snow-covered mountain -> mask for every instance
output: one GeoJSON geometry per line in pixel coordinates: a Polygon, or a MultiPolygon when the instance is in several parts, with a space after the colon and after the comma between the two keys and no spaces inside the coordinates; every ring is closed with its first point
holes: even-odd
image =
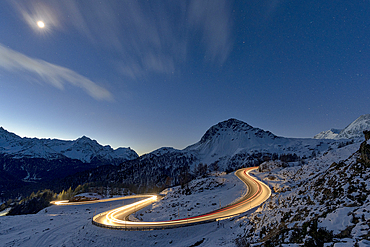
{"type": "Polygon", "coordinates": [[[352,139],[360,137],[364,136],[363,135],[363,131],[366,130],[370,130],[370,114],[366,114],[361,116],[342,130],[337,129],[333,129],[326,131],[321,132],[313,137],[316,139],[352,139]]]}
{"type": "Polygon", "coordinates": [[[247,147],[250,149],[268,145],[276,139],[281,139],[270,132],[255,128],[237,119],[229,119],[229,120],[221,122],[211,127],[203,136],[200,141],[186,148],[187,151],[195,151],[205,158],[208,157],[218,157],[226,155],[232,155],[247,147]]]}
{"type": "Polygon", "coordinates": [[[200,141],[184,149],[184,151],[195,153],[199,160],[204,163],[209,164],[216,162],[222,166],[229,166],[237,160],[240,163],[254,165],[250,161],[254,161],[258,155],[262,159],[264,155],[271,158],[272,154],[278,155],[285,154],[297,155],[301,157],[308,157],[315,153],[326,151],[333,141],[329,140],[321,140],[298,138],[289,138],[279,137],[268,131],[253,127],[242,121],[235,119],[229,119],[213,126],[204,134],[200,141]]]}
{"type": "Polygon", "coordinates": [[[342,130],[343,129],[331,129],[329,130],[320,132],[320,133],[314,136],[314,139],[335,139],[342,130]]]}
{"type": "Polygon", "coordinates": [[[340,132],[336,138],[337,139],[350,139],[360,137],[364,136],[363,135],[363,131],[366,130],[370,130],[370,114],[365,114],[356,119],[355,121],[350,124],[340,132]]]}
{"type": "Polygon", "coordinates": [[[134,159],[138,157],[137,153],[133,150],[129,148],[119,148],[115,150],[108,145],[106,146],[102,146],[96,141],[84,136],[73,141],[69,141],[54,139],[22,138],[15,134],[8,131],[1,127],[0,128],[0,153],[16,158],[21,158],[25,157],[30,158],[43,158],[49,160],[61,158],[65,157],[73,159],[77,159],[85,163],[91,162],[95,159],[109,161],[119,160],[122,161],[134,159]]]}
{"type": "Polygon", "coordinates": [[[73,141],[67,141],[54,139],[23,138],[0,127],[0,174],[0,195],[12,191],[15,193],[26,193],[31,189],[36,190],[41,189],[36,186],[45,186],[45,183],[50,183],[68,176],[104,165],[110,164],[117,165],[125,161],[135,159],[138,157],[137,153],[129,148],[122,148],[114,149],[109,146],[102,146],[96,141],[84,136],[73,141]],[[43,185],[38,183],[44,183],[43,185]]]}

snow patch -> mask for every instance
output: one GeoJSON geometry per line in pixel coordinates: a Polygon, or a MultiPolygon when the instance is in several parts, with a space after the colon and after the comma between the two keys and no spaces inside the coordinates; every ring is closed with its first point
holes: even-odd
{"type": "Polygon", "coordinates": [[[328,230],[333,231],[333,234],[336,235],[347,228],[348,226],[352,226],[351,220],[353,219],[352,215],[348,214],[354,210],[354,208],[346,207],[344,208],[340,208],[333,212],[328,214],[325,219],[320,219],[319,221],[319,225],[317,226],[325,228],[328,230]]]}

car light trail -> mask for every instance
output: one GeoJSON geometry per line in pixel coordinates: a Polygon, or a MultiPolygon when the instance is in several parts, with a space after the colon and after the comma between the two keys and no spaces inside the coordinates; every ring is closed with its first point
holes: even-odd
{"type": "Polygon", "coordinates": [[[56,205],[74,205],[89,204],[105,202],[108,202],[120,200],[137,198],[141,198],[149,196],[154,196],[152,195],[128,195],[130,196],[117,197],[104,199],[96,200],[83,201],[71,202],[68,200],[51,201],[50,203],[56,205]]]}
{"type": "Polygon", "coordinates": [[[179,227],[210,222],[224,219],[232,217],[247,211],[250,209],[260,205],[270,197],[271,191],[267,185],[255,179],[249,175],[249,172],[258,168],[259,167],[254,167],[248,168],[241,169],[235,172],[236,176],[244,182],[248,188],[248,193],[236,202],[214,211],[197,216],[180,219],[166,221],[146,222],[135,222],[127,220],[129,215],[143,208],[148,206],[157,200],[157,196],[153,195],[145,195],[140,197],[149,197],[140,201],[117,208],[94,216],[92,220],[93,224],[102,227],[114,229],[129,230],[149,230],[171,228],[179,227]]]}

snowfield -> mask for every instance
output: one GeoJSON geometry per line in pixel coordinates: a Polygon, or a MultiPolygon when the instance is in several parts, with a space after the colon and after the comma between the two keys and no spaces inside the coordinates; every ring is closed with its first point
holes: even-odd
{"type": "MultiPolygon", "coordinates": [[[[199,244],[203,246],[235,246],[233,240],[244,231],[238,225],[238,217],[231,219],[199,225],[173,229],[149,231],[121,231],[102,228],[92,225],[91,220],[94,215],[134,201],[134,199],[127,199],[122,201],[106,202],[82,205],[75,205],[51,206],[34,215],[6,216],[0,218],[0,246],[122,246],[195,246],[199,244]]],[[[207,212],[219,208],[220,204],[224,206],[232,202],[246,192],[245,184],[232,174],[222,174],[192,181],[189,185],[192,191],[191,195],[185,195],[180,187],[176,187],[167,190],[167,194],[164,199],[136,213],[136,218],[152,221],[177,217],[180,211],[180,217],[187,215],[191,216],[207,212]]]]}
{"type": "Polygon", "coordinates": [[[247,189],[244,183],[232,173],[228,174],[224,174],[207,178],[203,178],[191,181],[188,186],[191,194],[186,195],[186,188],[181,189],[181,186],[177,186],[161,192],[166,194],[163,199],[146,208],[139,211],[135,214],[137,218],[143,221],[164,221],[195,216],[216,210],[235,201],[246,193],[247,189]]]}

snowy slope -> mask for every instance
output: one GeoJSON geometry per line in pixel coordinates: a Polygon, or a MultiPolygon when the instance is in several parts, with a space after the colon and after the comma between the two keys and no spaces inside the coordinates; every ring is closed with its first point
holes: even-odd
{"type": "Polygon", "coordinates": [[[244,224],[246,232],[236,242],[243,242],[256,243],[269,242],[276,246],[282,246],[290,244],[309,246],[331,246],[369,246],[370,202],[370,179],[369,164],[359,163],[359,142],[344,147],[335,149],[313,159],[307,164],[302,166],[282,167],[277,163],[271,162],[263,164],[263,173],[255,174],[276,191],[268,202],[255,213],[245,218],[244,224]]]}
{"type": "Polygon", "coordinates": [[[366,130],[370,130],[370,114],[367,114],[363,115],[358,118],[344,129],[340,132],[336,138],[337,139],[350,139],[359,137],[363,136],[363,131],[366,130]]]}
{"type": "Polygon", "coordinates": [[[35,139],[27,138],[22,138],[13,133],[11,133],[0,127],[0,153],[8,154],[18,158],[25,156],[38,158],[43,157],[49,159],[54,159],[60,157],[60,154],[56,151],[42,144],[39,139],[33,138],[35,139]]]}
{"type": "Polygon", "coordinates": [[[314,139],[335,139],[342,130],[343,129],[330,129],[332,130],[323,131],[318,134],[314,136],[314,139]]]}
{"type": "Polygon", "coordinates": [[[206,178],[196,179],[190,182],[188,186],[190,193],[186,194],[185,188],[178,186],[164,190],[161,194],[165,194],[164,198],[148,207],[141,210],[135,213],[136,218],[143,221],[164,221],[195,216],[207,213],[220,208],[220,205],[225,206],[235,201],[246,193],[247,189],[244,183],[232,173],[228,174],[223,173],[219,173],[206,178]]]}
{"type": "MultiPolygon", "coordinates": [[[[91,224],[91,219],[93,215],[133,202],[133,198],[128,200],[73,206],[51,206],[34,215],[5,216],[0,218],[0,246],[89,246],[125,246],[130,247],[145,246],[173,246],[177,247],[194,246],[235,246],[234,239],[244,231],[238,225],[237,219],[228,220],[181,228],[153,231],[120,231],[101,228],[91,224]]],[[[168,218],[170,213],[182,216],[207,212],[219,207],[220,201],[223,206],[241,196],[246,188],[238,178],[231,174],[222,175],[193,181],[191,186],[194,190],[191,195],[182,194],[178,187],[169,191],[164,201],[144,209],[136,214],[137,218],[143,218],[151,220],[168,218]],[[187,208],[176,205],[187,204],[187,208]]]]}
{"type": "Polygon", "coordinates": [[[370,130],[370,114],[365,114],[356,119],[355,121],[350,124],[345,128],[341,130],[339,129],[333,129],[326,131],[321,132],[313,137],[316,139],[352,139],[360,137],[364,136],[363,135],[363,131],[366,130],[370,130]]]}
{"type": "Polygon", "coordinates": [[[129,160],[137,158],[138,156],[135,151],[129,148],[119,148],[115,150],[109,146],[102,146],[96,141],[84,136],[73,141],[67,141],[55,139],[22,138],[13,133],[11,133],[0,127],[0,153],[6,154],[16,158],[20,158],[24,157],[35,158],[55,159],[65,157],[76,159],[86,162],[90,162],[95,158],[107,160],[119,159],[121,160],[129,160]]]}

